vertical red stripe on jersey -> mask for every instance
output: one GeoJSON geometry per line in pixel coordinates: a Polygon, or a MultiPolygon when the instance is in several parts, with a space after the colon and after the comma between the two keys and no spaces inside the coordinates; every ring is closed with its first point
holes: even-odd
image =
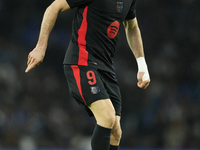
{"type": "Polygon", "coordinates": [[[84,98],[82,93],[81,82],[80,74],[80,70],[77,65],[71,65],[71,67],[73,71],[74,75],[78,88],[80,94],[85,104],[87,105],[87,104],[84,98]]]}
{"type": "Polygon", "coordinates": [[[88,52],[86,50],[86,40],[85,40],[87,29],[87,14],[88,6],[86,6],[82,15],[83,17],[83,18],[81,26],[78,31],[78,38],[79,54],[78,65],[82,65],[87,66],[88,64],[88,52]]]}

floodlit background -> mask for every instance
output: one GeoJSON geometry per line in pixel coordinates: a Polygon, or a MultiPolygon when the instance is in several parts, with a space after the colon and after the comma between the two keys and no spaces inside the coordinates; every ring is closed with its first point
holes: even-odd
{"type": "MultiPolygon", "coordinates": [[[[136,78],[137,68],[135,59],[130,50],[126,41],[124,32],[122,31],[116,51],[115,64],[117,75],[121,89],[123,101],[122,118],[121,122],[123,133],[121,144],[121,148],[200,148],[200,82],[199,78],[200,72],[200,4],[200,0],[138,0],[137,5],[137,16],[142,34],[145,52],[151,78],[151,83],[147,90],[140,90],[136,85],[136,78]]],[[[48,49],[43,63],[28,74],[24,73],[26,66],[28,53],[33,49],[37,41],[41,20],[46,7],[51,4],[52,0],[0,0],[0,148],[74,148],[89,149],[91,136],[95,123],[94,118],[90,118],[85,111],[74,100],[69,93],[63,70],[62,64],[65,52],[69,42],[71,33],[71,26],[74,10],[70,10],[59,15],[56,25],[50,36],[48,49]]]]}

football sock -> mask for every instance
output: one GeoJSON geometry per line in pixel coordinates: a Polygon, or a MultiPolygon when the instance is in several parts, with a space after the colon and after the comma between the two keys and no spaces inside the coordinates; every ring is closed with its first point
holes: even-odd
{"type": "Polygon", "coordinates": [[[96,124],[93,134],[91,142],[92,150],[109,150],[110,144],[110,139],[111,131],[112,129],[107,128],[100,126],[96,124]]]}
{"type": "Polygon", "coordinates": [[[110,145],[110,149],[108,150],[119,150],[119,146],[116,146],[110,145]]]}

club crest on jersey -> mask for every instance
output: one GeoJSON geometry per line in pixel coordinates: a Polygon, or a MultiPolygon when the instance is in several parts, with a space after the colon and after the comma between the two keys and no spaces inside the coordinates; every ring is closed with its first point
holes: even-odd
{"type": "Polygon", "coordinates": [[[116,8],[117,12],[121,13],[123,10],[123,2],[117,2],[117,4],[116,8]]]}
{"type": "Polygon", "coordinates": [[[100,90],[98,86],[97,85],[95,86],[89,87],[91,88],[91,92],[92,94],[96,94],[100,92],[100,90]]]}

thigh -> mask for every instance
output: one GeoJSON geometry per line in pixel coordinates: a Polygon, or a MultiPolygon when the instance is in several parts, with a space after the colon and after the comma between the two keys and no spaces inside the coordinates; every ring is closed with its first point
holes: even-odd
{"type": "Polygon", "coordinates": [[[119,85],[116,78],[115,74],[112,73],[99,70],[100,74],[101,74],[102,80],[104,83],[104,85],[106,89],[110,99],[115,109],[116,113],[116,115],[121,116],[121,111],[122,103],[120,90],[119,85]]]}
{"type": "Polygon", "coordinates": [[[65,65],[64,68],[65,73],[68,84],[69,89],[71,94],[77,101],[77,102],[86,106],[87,106],[96,101],[102,99],[108,99],[109,97],[109,96],[105,88],[101,78],[99,75],[98,71],[95,68],[87,66],[69,65],[65,65]]]}
{"type": "Polygon", "coordinates": [[[111,99],[102,99],[97,101],[96,101],[92,103],[92,104],[88,106],[93,113],[97,122],[98,125],[108,128],[112,128],[115,122],[115,110],[111,101],[109,100],[111,99]]]}

